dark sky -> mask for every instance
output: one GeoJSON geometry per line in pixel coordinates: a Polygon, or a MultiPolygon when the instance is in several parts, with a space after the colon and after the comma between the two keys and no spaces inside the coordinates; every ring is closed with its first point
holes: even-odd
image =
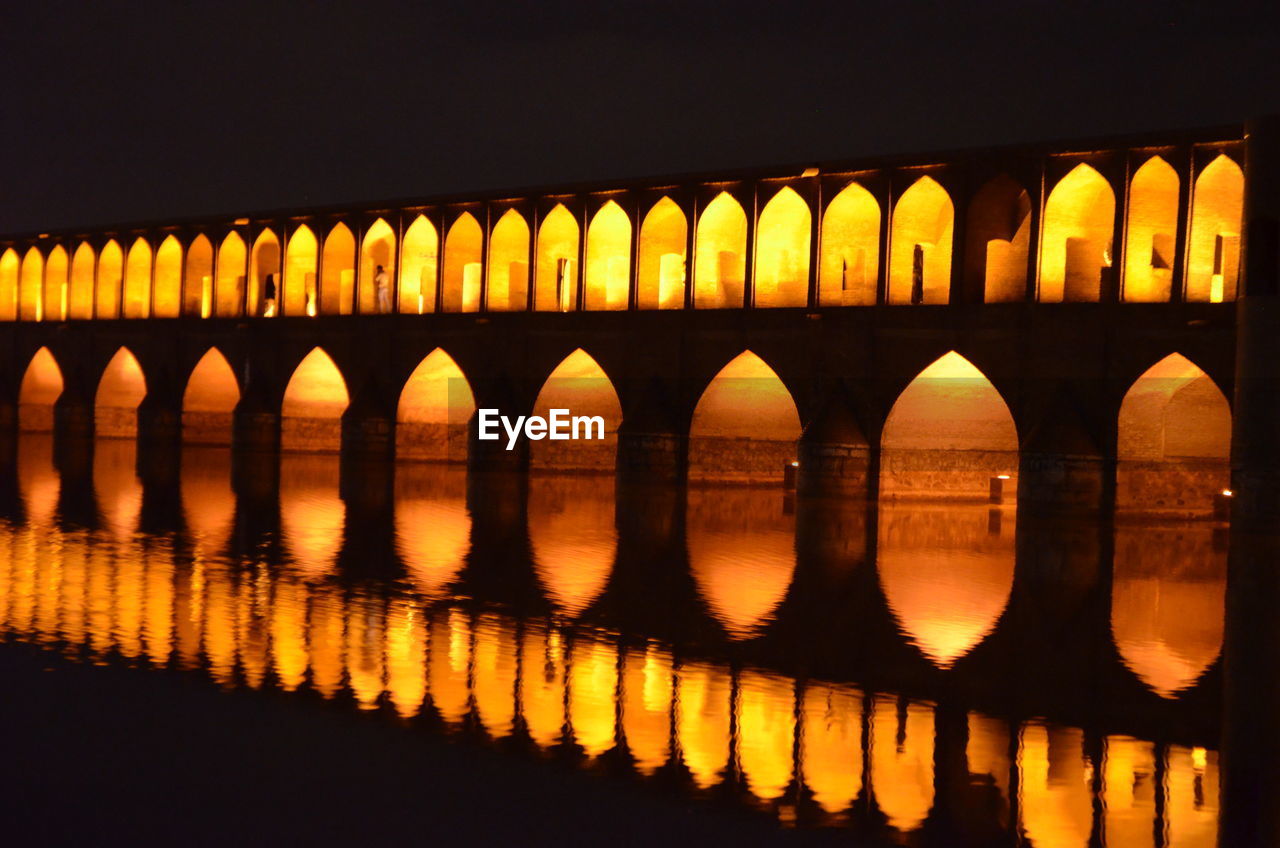
{"type": "Polygon", "coordinates": [[[6,1],[0,27],[0,232],[656,174],[1229,123],[1280,109],[1280,29],[1256,10],[1217,3],[1113,2],[972,2],[712,3],[701,0],[636,0],[425,3],[172,2],[161,5],[6,1]]]}

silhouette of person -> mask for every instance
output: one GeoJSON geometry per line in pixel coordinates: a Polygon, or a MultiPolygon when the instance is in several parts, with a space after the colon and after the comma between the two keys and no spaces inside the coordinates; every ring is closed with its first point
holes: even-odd
{"type": "Polygon", "coordinates": [[[390,284],[390,280],[389,276],[382,265],[377,265],[374,280],[376,293],[377,307],[377,312],[383,314],[391,312],[390,284]]]}

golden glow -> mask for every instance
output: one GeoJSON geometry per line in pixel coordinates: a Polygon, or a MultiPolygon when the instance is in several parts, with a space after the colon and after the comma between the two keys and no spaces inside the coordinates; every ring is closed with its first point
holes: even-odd
{"type": "Polygon", "coordinates": [[[353,310],[355,283],[355,239],[349,228],[339,221],[330,231],[324,242],[322,261],[322,273],[319,297],[319,313],[328,315],[351,314],[353,310]]]}
{"type": "Polygon", "coordinates": [[[574,739],[587,757],[595,757],[611,749],[615,743],[614,731],[618,657],[616,647],[605,638],[581,632],[574,638],[570,657],[568,712],[574,739]]]}
{"type": "Polygon", "coordinates": [[[144,375],[137,360],[128,348],[121,347],[106,366],[98,384],[95,400],[95,433],[100,437],[134,437],[137,432],[136,409],[146,395],[147,389],[144,375]]]}
{"type": "MultiPolygon", "coordinates": [[[[181,465],[181,499],[186,526],[198,559],[202,562],[223,552],[231,534],[235,513],[235,498],[225,466],[215,461],[208,449],[188,450],[184,451],[184,458],[190,457],[193,461],[184,461],[181,465]]],[[[193,613],[198,616],[198,606],[193,613]]]]}
{"type": "Polygon", "coordinates": [[[461,462],[467,455],[467,426],[477,407],[469,383],[458,365],[443,349],[437,348],[421,361],[409,377],[402,390],[397,408],[396,457],[461,462]]]}
{"type": "Polygon", "coordinates": [[[240,398],[239,386],[234,374],[222,353],[216,348],[210,348],[197,363],[188,379],[182,402],[182,440],[188,443],[229,445],[231,441],[232,414],[240,398]]]}
{"type": "Polygon", "coordinates": [[[130,248],[126,258],[122,310],[122,318],[149,318],[151,305],[151,247],[143,238],[139,237],[130,248]]]}
{"type": "Polygon", "coordinates": [[[69,284],[68,305],[68,317],[75,319],[89,319],[94,317],[94,291],[95,259],[93,248],[86,242],[82,242],[77,248],[72,258],[69,284]]]}
{"type": "Polygon", "coordinates": [[[156,317],[169,318],[178,317],[181,304],[182,272],[182,247],[175,235],[169,235],[164,239],[156,253],[155,260],[154,298],[152,304],[152,314],[156,317]]]}
{"type": "Polygon", "coordinates": [[[761,307],[807,306],[812,219],[808,204],[790,187],[782,187],[765,206],[760,214],[756,237],[754,306],[761,307]]]}
{"type": "Polygon", "coordinates": [[[1171,292],[1178,213],[1179,178],[1175,171],[1160,156],[1153,156],[1137,170],[1131,181],[1129,194],[1123,300],[1131,302],[1161,302],[1169,300],[1171,292]]]}
{"type": "Polygon", "coordinates": [[[214,291],[213,314],[220,317],[244,315],[246,292],[247,251],[243,240],[237,232],[232,231],[224,239],[218,250],[216,268],[216,279],[214,291]]]}
{"type": "Polygon", "coordinates": [[[986,783],[995,789],[1001,808],[998,817],[1001,827],[1009,827],[1008,814],[1011,770],[1010,751],[1010,729],[1006,722],[971,711],[968,715],[968,736],[965,752],[970,783],[986,783]]]}
{"type": "Polygon", "coordinates": [[[690,475],[695,478],[758,481],[780,480],[783,464],[794,460],[797,441],[801,432],[799,415],[789,391],[773,370],[752,351],[744,351],[732,360],[711,380],[698,401],[691,422],[689,459],[690,475]]]}
{"type": "Polygon", "coordinates": [[[1244,175],[1239,165],[1221,153],[1200,174],[1194,183],[1187,271],[1186,296],[1187,301],[1228,301],[1235,300],[1239,273],[1244,191],[1244,175]]]}
{"type": "Polygon", "coordinates": [[[800,757],[804,781],[813,794],[815,800],[827,813],[838,814],[848,809],[862,791],[863,755],[861,741],[862,693],[848,687],[811,681],[804,688],[802,708],[803,731],[800,738],[800,757]]]}
{"type": "Polygon", "coordinates": [[[64,384],[61,370],[48,348],[42,346],[32,357],[21,382],[18,401],[18,421],[20,430],[26,432],[53,432],[53,407],[63,390],[64,384]]]}
{"type": "Polygon", "coordinates": [[[739,308],[744,305],[744,293],[747,220],[741,205],[728,192],[721,192],[707,206],[698,218],[696,230],[694,277],[694,307],[699,308],[739,308]]]}
{"type": "Polygon", "coordinates": [[[337,451],[341,443],[341,417],[349,403],[345,381],[333,361],[323,349],[318,347],[312,349],[296,368],[285,391],[282,405],[281,441],[282,449],[308,451],[337,451]]]}
{"type": "MultiPolygon", "coordinates": [[[[142,509],[143,489],[136,470],[136,445],[131,441],[100,441],[95,447],[93,459],[93,483],[99,512],[103,525],[117,542],[128,541],[137,530],[142,509]]],[[[128,598],[120,597],[116,601],[130,604],[130,615],[136,612],[132,605],[141,601],[141,592],[136,589],[128,598]]],[[[140,563],[142,556],[125,556],[117,557],[118,563],[140,563]]],[[[124,595],[124,588],[117,583],[117,592],[124,595]]]]}
{"type": "Polygon", "coordinates": [[[250,265],[246,301],[246,314],[252,316],[261,316],[272,317],[279,313],[281,278],[281,253],[279,240],[272,230],[266,229],[259,234],[254,243],[250,258],[250,265]],[[273,277],[275,285],[275,303],[270,305],[266,301],[266,282],[269,275],[273,277]]]}
{"type": "Polygon", "coordinates": [[[50,252],[45,271],[43,320],[61,321],[66,319],[69,307],[68,292],[68,261],[67,252],[61,245],[57,245],[50,252]]]}
{"type": "Polygon", "coordinates": [[[273,665],[280,687],[286,691],[295,691],[304,683],[309,662],[306,629],[307,588],[304,584],[294,579],[279,578],[274,581],[274,589],[268,614],[273,665]]]}
{"type": "Polygon", "coordinates": [[[20,263],[17,252],[10,248],[0,255],[0,320],[14,321],[18,314],[19,274],[20,263]]]}
{"type": "Polygon", "coordinates": [[[20,278],[19,309],[19,316],[22,320],[41,321],[44,316],[44,257],[34,245],[26,253],[22,262],[20,278]]]}
{"type": "MultiPolygon", "coordinates": [[[[35,437],[28,436],[20,440],[21,459],[18,463],[17,474],[18,483],[25,509],[26,523],[31,526],[42,528],[50,526],[54,520],[57,511],[59,495],[62,485],[53,463],[53,440],[47,436],[35,437]]],[[[0,613],[0,623],[4,619],[0,613]]]]}
{"type": "Polygon", "coordinates": [[[1092,768],[1083,752],[1083,732],[1074,728],[1028,724],[1022,729],[1018,760],[1020,775],[1018,810],[1022,829],[1036,848],[1084,848],[1089,845],[1092,819],[1092,768]]]}
{"type": "Polygon", "coordinates": [[[538,468],[612,470],[615,466],[618,428],[622,421],[622,409],[613,385],[608,376],[590,355],[579,348],[567,356],[552,372],[544,383],[535,401],[534,414],[548,418],[551,409],[568,409],[571,415],[603,418],[604,439],[595,439],[599,428],[592,428],[593,439],[573,439],[565,441],[530,441],[531,463],[538,468]]]}
{"type": "Polygon", "coordinates": [[[346,618],[347,612],[341,590],[335,587],[321,585],[314,589],[310,623],[311,681],[313,688],[326,698],[332,698],[341,690],[343,678],[343,656],[347,648],[346,618]]]}
{"type": "Polygon", "coordinates": [[[614,566],[617,544],[614,487],[612,479],[589,477],[561,477],[542,479],[530,488],[527,511],[534,570],[546,595],[560,613],[572,617],[580,615],[603,593],[614,566]]]}
{"type": "Polygon", "coordinates": [[[402,264],[399,279],[399,312],[407,314],[421,314],[435,311],[436,287],[438,267],[439,235],[433,223],[424,215],[419,215],[404,233],[402,264]]]}
{"type": "Polygon", "coordinates": [[[1128,846],[1154,846],[1154,835],[1151,822],[1158,787],[1155,778],[1155,752],[1152,744],[1124,736],[1107,736],[1104,741],[1103,798],[1105,806],[1104,830],[1108,844],[1128,846]]]}
{"type": "Polygon", "coordinates": [[[213,264],[213,248],[208,238],[202,233],[193,240],[187,252],[184,276],[183,312],[187,315],[196,315],[205,318],[212,316],[213,292],[212,282],[213,264]]]}
{"type": "Polygon", "coordinates": [[[491,235],[489,250],[489,272],[487,305],[488,311],[524,311],[528,305],[530,241],[530,229],[523,216],[515,209],[508,209],[498,221],[491,235]]]}
{"type": "Polygon", "coordinates": [[[822,220],[819,301],[820,305],[868,305],[876,303],[880,249],[881,208],[875,198],[860,184],[851,181],[828,205],[822,220]]]}
{"type": "Polygon", "coordinates": [[[971,291],[981,290],[986,303],[1021,301],[1025,299],[1031,222],[1029,197],[1023,187],[1004,173],[985,184],[973,198],[968,211],[965,264],[966,286],[971,291]]]}
{"type": "Polygon", "coordinates": [[[535,744],[547,749],[561,740],[565,720],[566,650],[563,637],[558,629],[532,621],[526,628],[523,642],[521,646],[520,707],[529,735],[535,744]]]}
{"type": "Polygon", "coordinates": [[[718,666],[700,662],[690,662],[678,667],[676,674],[676,696],[675,715],[677,740],[683,761],[697,787],[707,789],[719,783],[729,762],[730,746],[730,712],[731,680],[729,674],[718,666]]]}
{"type": "Polygon", "coordinates": [[[624,652],[622,680],[621,727],[637,771],[644,775],[650,775],[666,764],[670,756],[671,716],[673,689],[673,666],[670,652],[652,643],[642,648],[629,648],[624,652]]]}
{"type": "Polygon", "coordinates": [[[480,225],[469,212],[463,212],[449,228],[444,245],[444,262],[441,312],[472,312],[477,310],[480,300],[483,271],[482,240],[483,235],[480,225]]]}
{"type": "Polygon", "coordinates": [[[106,244],[100,253],[97,270],[96,289],[96,318],[117,318],[120,314],[120,301],[123,272],[123,251],[114,239],[106,244]]]}
{"type": "Polygon", "coordinates": [[[903,703],[885,696],[877,696],[873,701],[871,722],[871,782],[876,802],[891,826],[901,832],[908,832],[917,828],[927,816],[934,803],[934,715],[931,707],[913,702],[903,703]]]}
{"type": "Polygon", "coordinates": [[[464,567],[470,546],[471,519],[465,503],[465,473],[429,466],[406,466],[398,469],[395,479],[395,545],[415,591],[427,600],[434,600],[444,596],[464,567]]]}
{"type": "Polygon", "coordinates": [[[326,456],[287,456],[280,459],[280,523],[282,540],[296,571],[306,578],[315,580],[333,572],[342,543],[346,511],[344,502],[339,496],[339,465],[335,458],[326,456]]]}
{"type": "Polygon", "coordinates": [[[480,616],[477,622],[473,665],[472,684],[476,709],[482,724],[491,737],[499,740],[511,734],[514,725],[517,664],[515,626],[509,618],[489,613],[480,616]]]}
{"type": "Polygon", "coordinates": [[[755,796],[766,802],[780,798],[791,784],[794,770],[793,753],[795,738],[795,715],[793,705],[793,680],[776,675],[746,669],[740,675],[737,706],[738,759],[748,787],[755,796]]]}
{"type": "Polygon", "coordinates": [[[615,201],[609,200],[596,213],[587,229],[586,274],[584,285],[584,306],[590,310],[625,310],[628,306],[631,263],[631,246],[632,226],[629,217],[615,201]]]}
{"type": "Polygon", "coordinates": [[[375,598],[356,595],[349,600],[346,619],[348,637],[346,659],[348,683],[356,700],[357,707],[362,710],[376,709],[383,690],[385,640],[381,604],[375,598]]]}
{"type": "Polygon", "coordinates": [[[579,226],[573,215],[561,204],[557,204],[541,222],[538,228],[535,289],[535,308],[539,311],[570,311],[577,308],[577,291],[579,226]]]}
{"type": "Polygon", "coordinates": [[[450,724],[460,724],[469,711],[469,674],[471,654],[471,625],[467,615],[462,609],[452,608],[435,616],[430,629],[430,651],[428,665],[429,690],[435,706],[442,719],[450,724]]]}
{"type": "Polygon", "coordinates": [[[1180,745],[1170,745],[1167,751],[1165,818],[1169,835],[1168,845],[1178,848],[1213,848],[1217,843],[1219,800],[1220,796],[1218,754],[1199,747],[1190,749],[1180,745]]]}
{"type": "Polygon", "coordinates": [[[285,263],[283,273],[283,291],[278,293],[282,307],[282,313],[286,315],[315,315],[318,302],[316,268],[318,245],[314,233],[303,223],[288,238],[285,254],[285,263]]]}
{"type": "Polygon", "coordinates": [[[378,313],[377,294],[375,280],[377,266],[381,265],[390,279],[388,296],[395,291],[396,265],[396,237],[394,232],[384,219],[379,218],[365,231],[361,252],[359,292],[359,312],[364,313],[378,313]]]}
{"type": "Polygon", "coordinates": [[[664,195],[644,217],[639,235],[638,282],[637,301],[639,309],[678,309],[684,306],[686,282],[687,220],[684,213],[674,201],[664,195]]]}
{"type": "Polygon", "coordinates": [[[928,304],[944,304],[949,301],[952,245],[955,213],[952,201],[946,190],[930,176],[919,177],[901,196],[893,208],[888,301],[895,304],[923,303],[928,304]]]}
{"type": "Polygon", "coordinates": [[[427,689],[426,660],[427,634],[425,612],[417,602],[396,598],[389,603],[386,619],[386,690],[398,714],[406,719],[417,715],[426,699],[427,689]]]}
{"type": "Polygon", "coordinates": [[[1111,186],[1099,173],[1087,164],[1080,163],[1052,189],[1045,206],[1042,233],[1038,300],[1042,302],[1097,301],[1100,296],[1102,275],[1112,266],[1112,241],[1115,216],[1115,198],[1111,186]]]}

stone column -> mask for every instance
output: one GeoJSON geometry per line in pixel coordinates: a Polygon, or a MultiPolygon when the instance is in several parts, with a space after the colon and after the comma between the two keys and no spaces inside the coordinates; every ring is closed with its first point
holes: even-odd
{"type": "Polygon", "coordinates": [[[834,401],[804,428],[798,447],[797,492],[802,495],[847,497],[860,499],[876,497],[878,479],[878,451],[871,447],[856,419],[843,402],[834,401]]]}

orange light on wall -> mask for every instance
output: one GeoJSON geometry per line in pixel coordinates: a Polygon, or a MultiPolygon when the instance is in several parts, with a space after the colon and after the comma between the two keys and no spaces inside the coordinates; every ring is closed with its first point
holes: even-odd
{"type": "Polygon", "coordinates": [[[596,213],[587,229],[586,260],[584,287],[584,306],[590,310],[624,310],[628,307],[630,278],[631,220],[615,201],[609,200],[596,213]]]}
{"type": "Polygon", "coordinates": [[[1200,174],[1194,182],[1187,270],[1186,300],[1220,302],[1235,299],[1239,272],[1243,209],[1244,176],[1240,166],[1227,156],[1220,154],[1200,174]]]}
{"type": "Polygon", "coordinates": [[[487,304],[489,311],[524,311],[527,307],[529,278],[530,227],[517,209],[508,209],[499,219],[491,235],[489,253],[489,283],[487,304]]]}
{"type": "Polygon", "coordinates": [[[637,302],[640,309],[678,309],[684,306],[686,282],[687,220],[684,213],[674,201],[664,195],[645,215],[640,229],[637,286],[637,302]]]}
{"type": "Polygon", "coordinates": [[[694,266],[694,307],[699,308],[740,308],[743,304],[744,291],[747,218],[741,204],[726,192],[721,192],[703,210],[697,221],[694,266]]]}
{"type": "Polygon", "coordinates": [[[1087,164],[1080,163],[1055,186],[1046,201],[1042,233],[1038,300],[1042,302],[1097,301],[1100,295],[1102,274],[1111,264],[1111,241],[1115,216],[1115,197],[1110,185],[1099,173],[1087,164]]]}
{"type": "Polygon", "coordinates": [[[483,234],[479,224],[470,212],[464,212],[452,223],[446,236],[444,248],[443,290],[440,310],[447,312],[464,312],[470,304],[472,312],[478,303],[483,266],[482,246],[483,234]]]}
{"type": "Polygon", "coordinates": [[[53,407],[63,390],[64,384],[60,368],[48,348],[42,346],[34,355],[27,368],[21,383],[18,402],[19,429],[26,432],[53,432],[53,407]]]}
{"type": "Polygon", "coordinates": [[[317,451],[337,451],[341,442],[341,417],[349,402],[345,381],[333,361],[323,349],[316,347],[298,364],[285,391],[281,412],[282,418],[281,443],[285,450],[317,451]]]}
{"type": "Polygon", "coordinates": [[[1126,245],[1125,274],[1123,284],[1123,300],[1130,302],[1166,302],[1171,295],[1178,211],[1179,178],[1175,171],[1160,156],[1152,156],[1137,170],[1130,184],[1126,245]]]}
{"type": "Polygon", "coordinates": [[[578,270],[578,250],[579,226],[573,215],[561,204],[557,204],[541,222],[538,228],[535,288],[535,308],[539,311],[568,311],[576,309],[578,270]]]}
{"type": "Polygon", "coordinates": [[[952,242],[955,213],[950,196],[938,182],[926,175],[919,178],[901,195],[892,212],[892,234],[890,259],[889,302],[896,304],[941,304],[949,301],[952,242]]]}
{"type": "Polygon", "coordinates": [[[403,245],[402,264],[399,281],[399,310],[403,313],[421,313],[434,311],[438,263],[439,237],[436,228],[425,215],[419,215],[405,232],[403,245]]]}
{"type": "Polygon", "coordinates": [[[137,360],[128,348],[121,347],[106,366],[99,383],[95,400],[95,431],[98,436],[113,437],[134,437],[137,432],[136,409],[146,394],[147,388],[143,373],[137,360]]]}
{"type": "Polygon", "coordinates": [[[869,191],[856,182],[851,182],[828,204],[822,220],[819,300],[821,305],[866,305],[875,304],[879,263],[881,208],[869,191]]]}

